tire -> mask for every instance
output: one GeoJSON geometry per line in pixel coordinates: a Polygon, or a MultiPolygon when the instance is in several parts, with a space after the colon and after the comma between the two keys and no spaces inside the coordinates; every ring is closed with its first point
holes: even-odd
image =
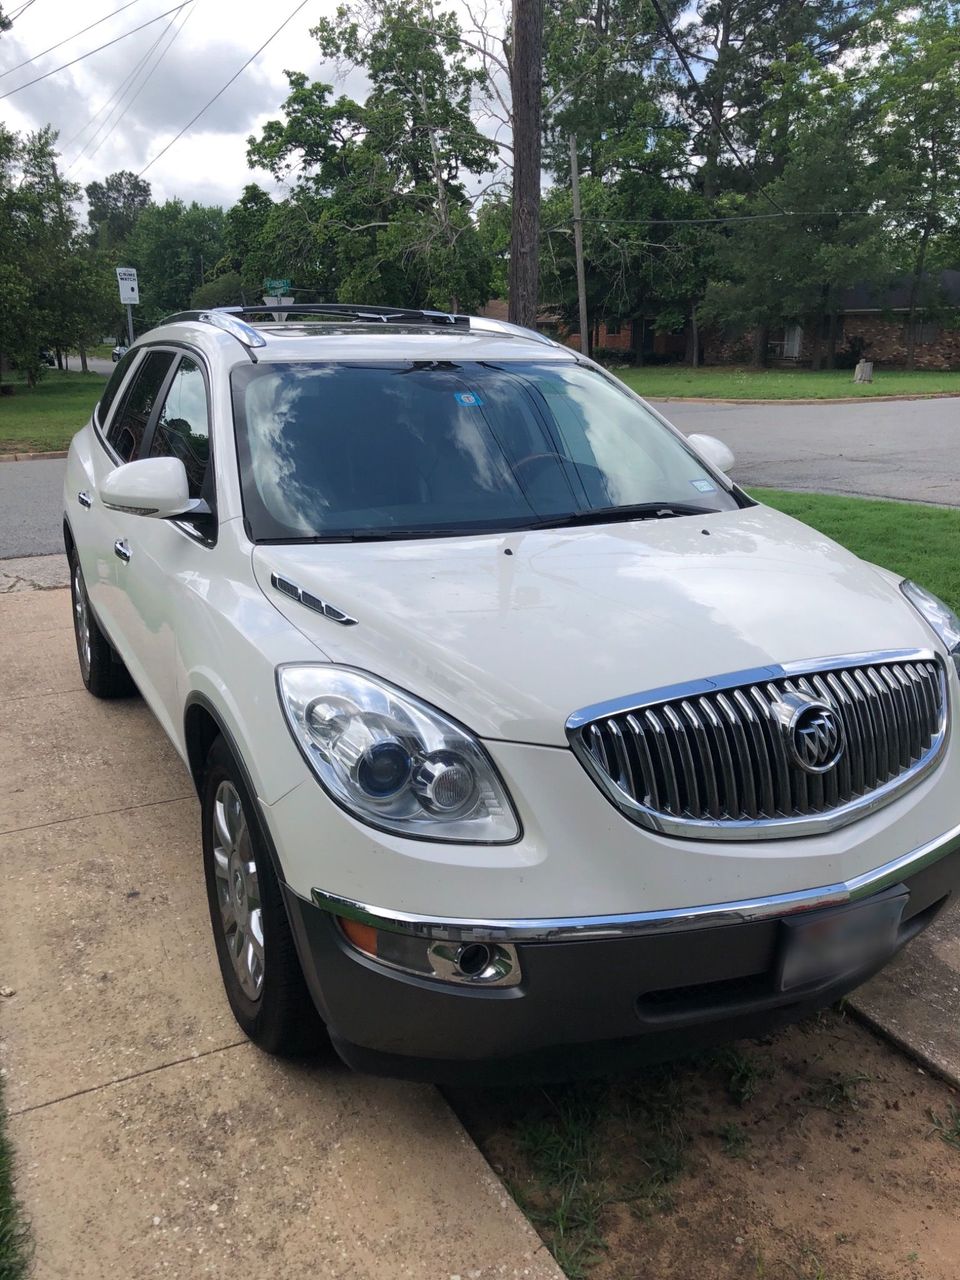
{"type": "Polygon", "coordinates": [[[76,549],[72,547],[67,555],[69,560],[74,631],[81,676],[85,687],[96,698],[109,699],[130,696],[138,691],[125,666],[100,628],[91,609],[76,549]]]}
{"type": "Polygon", "coordinates": [[[209,908],[217,955],[228,1002],[241,1029],[261,1050],[280,1056],[298,1056],[314,1053],[324,1042],[323,1024],[307,990],[272,861],[259,827],[257,813],[238,768],[222,736],[215,739],[208,756],[202,792],[203,857],[209,908]]]}

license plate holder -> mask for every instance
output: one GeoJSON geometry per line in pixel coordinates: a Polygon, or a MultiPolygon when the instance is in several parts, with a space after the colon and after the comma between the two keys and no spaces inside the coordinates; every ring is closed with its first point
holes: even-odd
{"type": "Polygon", "coordinates": [[[900,924],[909,895],[905,886],[894,886],[891,890],[858,903],[800,915],[782,921],[782,936],[777,976],[777,990],[787,991],[822,983],[832,978],[838,981],[868,967],[893,953],[896,947],[900,924]]]}

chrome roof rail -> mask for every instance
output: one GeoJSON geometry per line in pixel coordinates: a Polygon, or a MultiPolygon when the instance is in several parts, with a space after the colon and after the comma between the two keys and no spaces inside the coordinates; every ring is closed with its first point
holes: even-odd
{"type": "Polygon", "coordinates": [[[252,362],[257,363],[257,358],[252,349],[266,346],[267,342],[263,335],[254,328],[237,317],[233,308],[215,308],[210,310],[181,312],[164,318],[163,324],[187,321],[211,324],[235,338],[246,348],[252,362]]]}
{"type": "Polygon", "coordinates": [[[533,329],[490,317],[469,316],[470,329],[477,332],[487,332],[519,337],[538,342],[545,345],[556,346],[560,345],[546,335],[533,329]]]}
{"type": "MultiPolygon", "coordinates": [[[[473,332],[516,337],[555,347],[561,344],[535,330],[490,317],[472,316],[422,309],[339,303],[288,304],[278,308],[286,319],[296,320],[313,316],[337,318],[358,322],[468,329],[473,332]]],[[[261,318],[268,324],[278,323],[273,306],[264,304],[257,306],[238,306],[179,312],[166,318],[162,323],[194,322],[211,324],[230,334],[244,345],[252,361],[257,362],[252,349],[268,345],[265,336],[243,318],[261,318]]]]}

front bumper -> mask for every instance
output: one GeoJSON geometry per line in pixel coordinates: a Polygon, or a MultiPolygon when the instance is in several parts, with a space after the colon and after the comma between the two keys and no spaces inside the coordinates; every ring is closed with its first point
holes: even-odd
{"type": "MultiPolygon", "coordinates": [[[[512,938],[523,970],[520,985],[500,989],[456,986],[387,969],[354,949],[343,935],[333,912],[349,910],[331,902],[321,908],[286,889],[287,906],[308,984],[340,1057],[358,1070],[445,1082],[513,1080],[519,1077],[554,1078],[614,1070],[673,1057],[707,1045],[762,1033],[826,1005],[861,983],[933,920],[960,884],[960,833],[960,828],[853,883],[805,894],[678,912],[587,921],[525,922],[479,921],[471,933],[464,922],[432,921],[422,927],[434,935],[512,938]],[[882,893],[894,885],[906,886],[909,896],[894,943],[870,968],[786,992],[778,990],[776,978],[786,921],[804,910],[831,908],[882,893]]],[[[406,929],[417,928],[409,917],[390,923],[406,929]]]]}

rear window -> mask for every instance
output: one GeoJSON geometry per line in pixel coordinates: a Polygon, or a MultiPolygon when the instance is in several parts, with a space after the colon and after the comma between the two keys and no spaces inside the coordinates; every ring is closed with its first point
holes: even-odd
{"type": "Polygon", "coordinates": [[[514,363],[423,361],[389,364],[266,364],[237,366],[231,377],[245,515],[249,533],[256,541],[427,534],[519,529],[548,518],[636,504],[673,502],[700,512],[738,507],[679,438],[614,380],[573,362],[514,363]]]}
{"type": "Polygon", "coordinates": [[[97,420],[101,428],[105,427],[112,405],[119,391],[128,370],[140,352],[130,349],[121,357],[107,382],[97,407],[97,420]]]}

